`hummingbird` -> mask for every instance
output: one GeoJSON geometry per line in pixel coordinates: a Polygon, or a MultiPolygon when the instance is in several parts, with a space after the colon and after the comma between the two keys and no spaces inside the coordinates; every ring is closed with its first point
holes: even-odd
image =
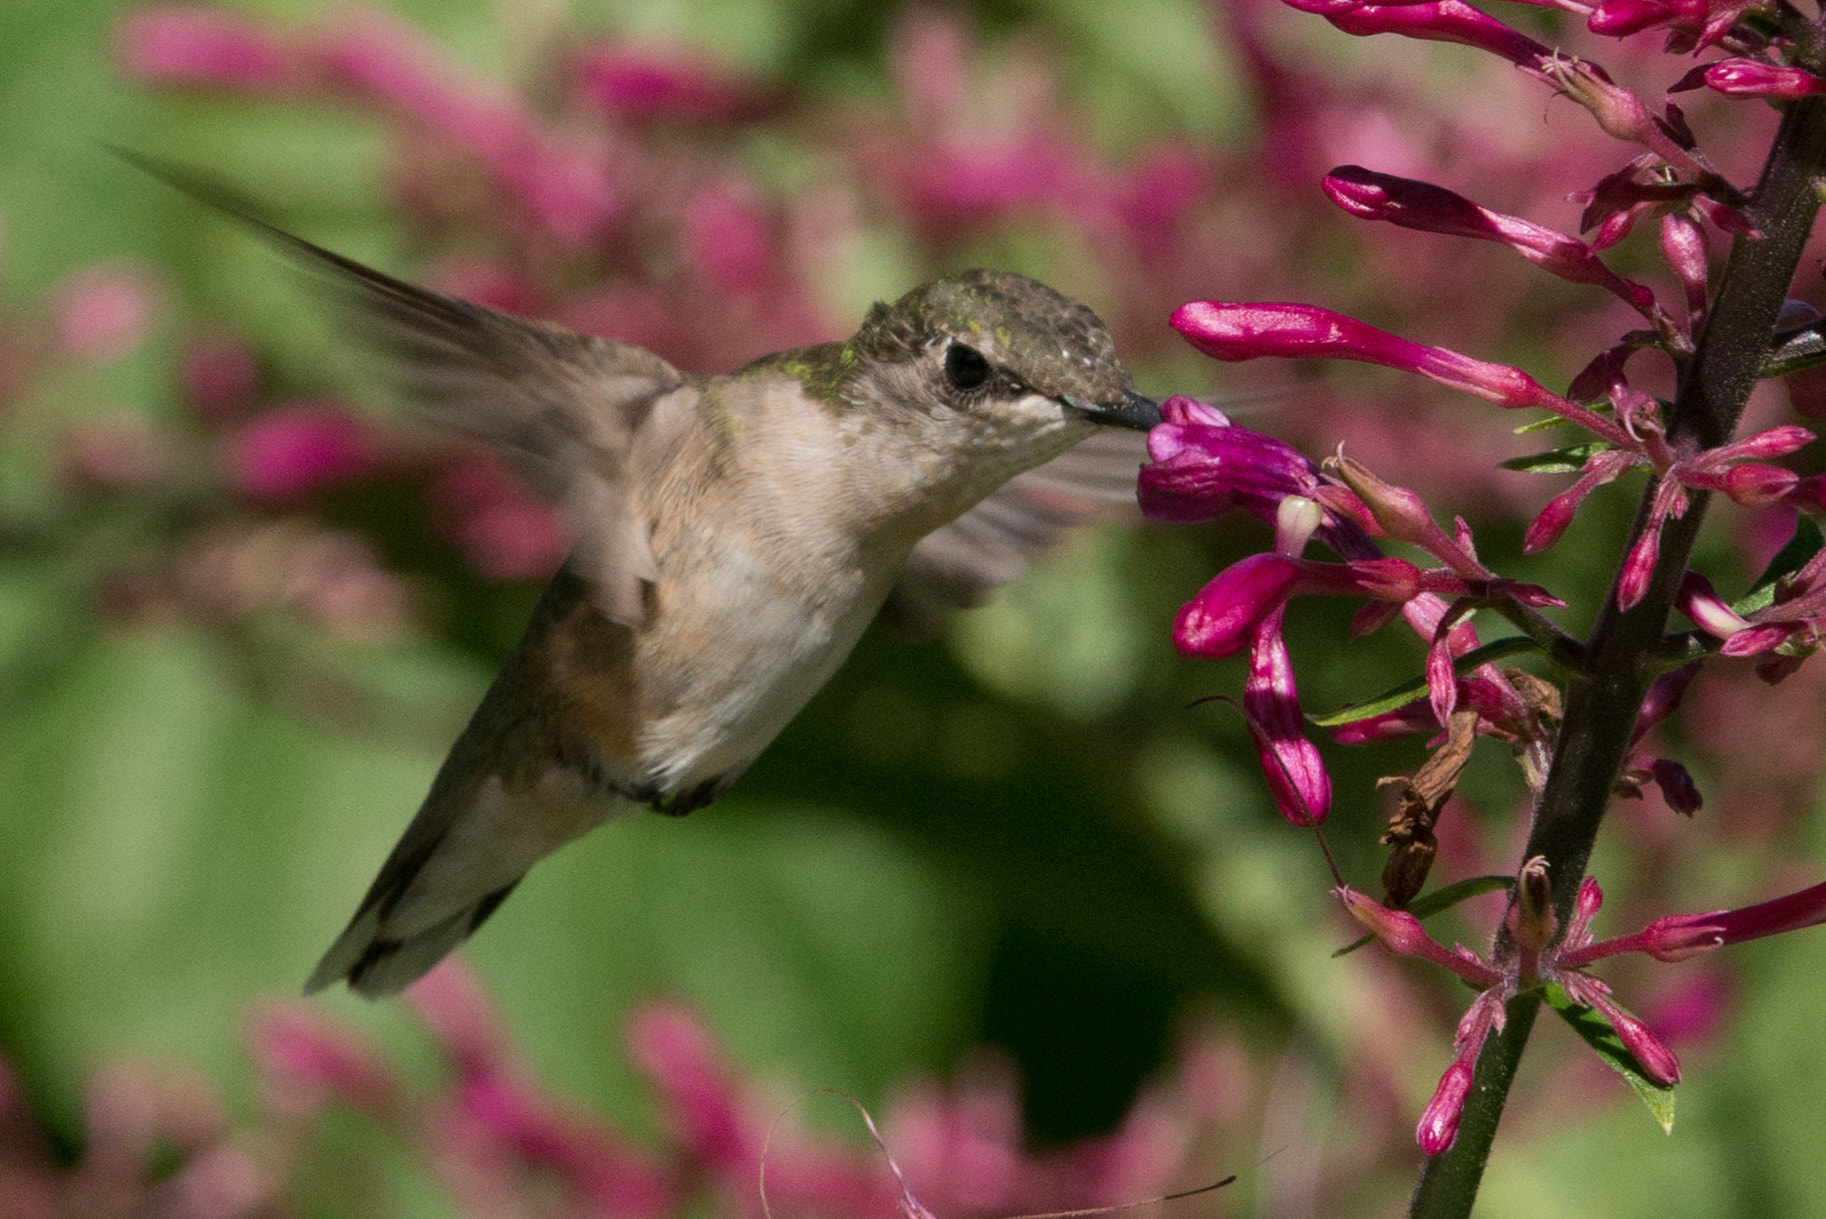
{"type": "Polygon", "coordinates": [[[342,981],[369,999],[398,993],[480,928],[535,862],[621,813],[643,807],[678,816],[715,802],[835,672],[888,599],[914,618],[979,599],[983,589],[1018,574],[1024,552],[1050,540],[1074,517],[1061,498],[1126,468],[1130,497],[1140,445],[1116,445],[1074,469],[1055,459],[1102,430],[1144,431],[1160,421],[1159,405],[1136,391],[1101,320],[1086,305],[1019,273],[977,269],[935,280],[871,308],[850,339],[766,355],[727,375],[692,375],[645,349],[478,306],[395,278],[269,225],[233,197],[171,164],[128,153],[133,163],[242,221],[328,283],[352,316],[354,333],[381,350],[401,398],[435,425],[485,441],[506,455],[536,490],[562,506],[576,543],[357,909],[304,985],[307,995],[342,981]]]}

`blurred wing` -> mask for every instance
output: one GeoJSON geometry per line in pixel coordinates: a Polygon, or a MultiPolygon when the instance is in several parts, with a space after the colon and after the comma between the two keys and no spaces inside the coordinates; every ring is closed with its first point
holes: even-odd
{"type": "Polygon", "coordinates": [[[327,283],[351,314],[351,333],[387,358],[390,378],[406,405],[440,428],[485,441],[509,459],[539,494],[562,506],[579,539],[570,566],[596,585],[599,607],[615,621],[632,626],[641,618],[641,582],[657,575],[641,515],[630,510],[625,487],[628,454],[659,399],[686,384],[682,373],[646,349],[587,336],[498,312],[409,284],[292,235],[259,218],[254,207],[211,179],[170,163],[123,151],[121,155],[156,177],[241,221],[327,283]]]}
{"type": "Polygon", "coordinates": [[[891,594],[885,612],[898,628],[918,638],[935,632],[947,610],[982,605],[992,589],[1025,573],[1031,558],[1060,542],[1073,526],[1098,520],[1139,519],[1135,504],[1137,473],[1146,456],[1144,433],[1111,429],[1100,431],[1048,463],[1017,476],[966,513],[926,537],[915,547],[904,575],[891,594]]]}

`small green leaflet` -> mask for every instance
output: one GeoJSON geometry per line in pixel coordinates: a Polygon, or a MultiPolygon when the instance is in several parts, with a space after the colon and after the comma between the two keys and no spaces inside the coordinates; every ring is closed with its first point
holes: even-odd
{"type": "Polygon", "coordinates": [[[1765,379],[1783,376],[1826,363],[1826,337],[1822,337],[1817,323],[1790,334],[1785,338],[1781,335],[1776,336],[1777,342],[1765,357],[1758,376],[1765,379]]]}
{"type": "Polygon", "coordinates": [[[1790,539],[1774,557],[1745,596],[1733,606],[1737,613],[1746,616],[1773,604],[1776,583],[1783,577],[1805,565],[1826,543],[1818,526],[1809,516],[1803,514],[1797,517],[1795,530],[1790,539]]]}
{"type": "Polygon", "coordinates": [[[1514,429],[1514,434],[1520,435],[1548,429],[1569,423],[1569,421],[1558,416],[1551,416],[1525,424],[1514,429]]]}
{"type": "MultiPolygon", "coordinates": [[[[1366,703],[1352,705],[1322,716],[1307,716],[1308,720],[1317,727],[1326,728],[1338,727],[1395,710],[1426,695],[1427,683],[1424,675],[1401,685],[1366,703]]],[[[1454,663],[1455,672],[1463,673],[1504,658],[1529,651],[1542,653],[1543,649],[1527,636],[1513,636],[1498,640],[1459,656],[1454,663]]]]}
{"type": "Polygon", "coordinates": [[[1606,443],[1594,441],[1507,460],[1499,463],[1499,467],[1516,471],[1547,474],[1579,473],[1591,456],[1614,447],[1606,443]]]}
{"type": "MultiPolygon", "coordinates": [[[[1423,919],[1473,897],[1499,889],[1507,888],[1512,882],[1512,877],[1501,875],[1485,875],[1462,880],[1417,897],[1406,908],[1406,912],[1423,919]]],[[[1333,952],[1333,958],[1341,957],[1368,945],[1376,938],[1372,935],[1365,936],[1333,952]]]]}
{"type": "Polygon", "coordinates": [[[1674,1120],[1674,1088],[1660,1085],[1645,1076],[1634,1058],[1620,1040],[1611,1024],[1595,1009],[1575,1004],[1559,983],[1551,983],[1543,989],[1543,998],[1604,1061],[1620,1074],[1642,1100],[1666,1133],[1671,1133],[1674,1120]]]}

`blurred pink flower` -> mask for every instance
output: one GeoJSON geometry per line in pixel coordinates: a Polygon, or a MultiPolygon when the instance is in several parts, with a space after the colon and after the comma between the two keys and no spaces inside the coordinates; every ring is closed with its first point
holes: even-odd
{"type": "Polygon", "coordinates": [[[122,71],[148,84],[221,88],[254,92],[274,90],[296,82],[299,65],[295,47],[271,32],[263,22],[211,6],[171,4],[141,7],[127,14],[116,30],[115,51],[122,71]]]}
{"type": "Polygon", "coordinates": [[[766,216],[746,191],[729,182],[714,182],[695,192],[685,204],[684,225],[686,252],[697,272],[724,293],[751,294],[767,289],[772,278],[772,250],[775,244],[770,238],[766,216]]]}
{"type": "Polygon", "coordinates": [[[56,289],[53,302],[53,323],[57,345],[64,353],[94,361],[112,360],[134,349],[151,329],[157,296],[156,286],[148,276],[134,269],[110,264],[98,264],[76,272],[56,289]]]}
{"type": "Polygon", "coordinates": [[[378,463],[377,443],[365,424],[335,405],[303,401],[270,409],[224,437],[224,459],[230,484],[240,493],[258,499],[285,499],[362,477],[374,470],[378,463]]]}
{"type": "Polygon", "coordinates": [[[516,479],[491,455],[478,454],[453,461],[434,479],[428,491],[434,518],[445,535],[459,548],[477,573],[492,581],[546,580],[559,568],[569,550],[570,538],[561,513],[556,507],[531,497],[516,479]]]}
{"type": "Polygon", "coordinates": [[[277,1112],[298,1116],[314,1114],[330,1101],[339,1102],[383,1120],[395,1115],[400,1099],[400,1084],[376,1047],[350,1029],[339,1027],[318,1011],[298,1004],[271,1004],[257,1009],[250,1018],[248,1037],[255,1063],[261,1074],[262,1097],[277,1112]]]}
{"type": "Polygon", "coordinates": [[[234,335],[219,332],[197,335],[187,343],[182,358],[180,375],[189,403],[203,419],[220,420],[237,413],[252,404],[259,390],[260,370],[256,356],[247,344],[234,335]]]}
{"type": "Polygon", "coordinates": [[[709,123],[726,123],[756,117],[766,109],[766,98],[757,83],[743,79],[721,66],[687,54],[663,49],[601,43],[582,49],[576,59],[582,93],[602,109],[621,118],[643,120],[685,120],[709,123]]]}

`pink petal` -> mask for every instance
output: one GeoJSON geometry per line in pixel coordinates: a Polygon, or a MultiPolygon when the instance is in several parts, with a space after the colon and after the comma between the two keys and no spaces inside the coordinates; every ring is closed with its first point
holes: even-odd
{"type": "Polygon", "coordinates": [[[1324,820],[1331,802],[1331,784],[1317,748],[1306,737],[1290,658],[1280,631],[1285,610],[1278,608],[1256,628],[1242,704],[1243,711],[1266,778],[1282,815],[1294,826],[1315,826],[1324,820]]]}

